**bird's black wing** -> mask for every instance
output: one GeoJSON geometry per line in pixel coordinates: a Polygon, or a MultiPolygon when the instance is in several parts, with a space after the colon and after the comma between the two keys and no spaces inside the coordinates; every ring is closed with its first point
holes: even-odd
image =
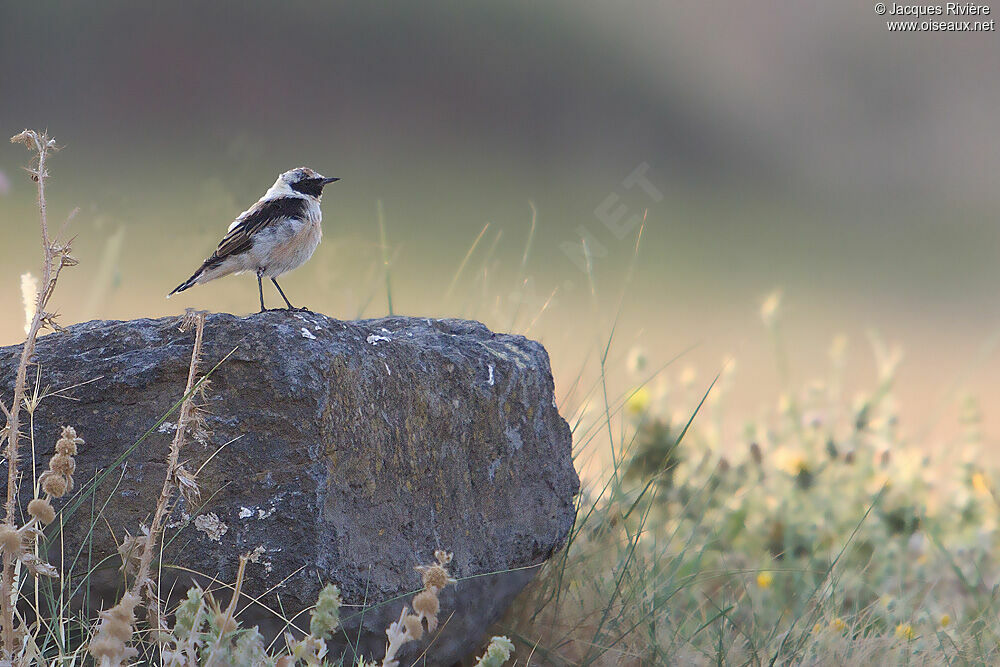
{"type": "Polygon", "coordinates": [[[253,235],[274,222],[288,218],[303,219],[307,204],[306,200],[294,197],[283,197],[259,202],[239,217],[226,235],[220,242],[213,256],[217,261],[232,255],[242,254],[251,248],[253,235]]]}

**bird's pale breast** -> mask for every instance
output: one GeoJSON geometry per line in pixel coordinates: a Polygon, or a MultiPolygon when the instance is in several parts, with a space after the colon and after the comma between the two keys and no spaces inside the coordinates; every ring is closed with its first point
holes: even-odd
{"type": "Polygon", "coordinates": [[[274,223],[255,235],[253,247],[250,252],[265,277],[275,277],[299,267],[310,258],[321,241],[322,233],[319,214],[305,220],[289,219],[274,223]]]}

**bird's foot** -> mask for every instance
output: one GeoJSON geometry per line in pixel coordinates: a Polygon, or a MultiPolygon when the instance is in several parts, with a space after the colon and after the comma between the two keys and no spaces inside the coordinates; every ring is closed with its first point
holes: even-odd
{"type": "Polygon", "coordinates": [[[306,307],[295,307],[289,306],[283,310],[290,312],[301,312],[313,314],[315,312],[306,307]]]}

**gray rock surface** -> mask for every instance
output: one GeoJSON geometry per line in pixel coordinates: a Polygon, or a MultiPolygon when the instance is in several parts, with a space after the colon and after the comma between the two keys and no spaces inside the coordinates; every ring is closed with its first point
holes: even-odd
{"type": "MultiPolygon", "coordinates": [[[[208,316],[202,372],[235,350],[213,375],[204,404],[211,436],[204,442],[190,441],[182,455],[192,472],[200,467],[201,508],[180,502],[171,519],[164,561],[231,583],[240,553],[258,552],[247,570],[244,591],[272,609],[281,609],[305,628],[309,617],[298,613],[313,604],[324,582],[337,582],[350,606],[344,610],[346,636],[369,657],[382,657],[386,628],[421,583],[415,565],[431,562],[434,549],[454,551],[453,575],[460,581],[442,594],[442,630],[427,654],[429,664],[450,664],[477,649],[485,633],[545,560],[563,543],[574,518],[573,499],[580,485],[572,464],[570,430],[556,409],[548,357],[542,345],[518,336],[494,334],[477,322],[396,317],[347,323],[312,313],[271,312],[242,318],[220,313],[208,316]]],[[[77,488],[111,465],[182,397],[194,333],[179,331],[177,318],[87,322],[41,339],[29,378],[40,368],[40,386],[68,390],[44,399],[35,415],[36,475],[44,470],[62,424],[73,425],[86,442],[77,459],[77,488]]],[[[95,608],[115,596],[122,579],[109,523],[119,537],[147,522],[160,490],[175,413],[153,431],[97,489],[96,508],[108,503],[75,572],[114,554],[92,578],[95,608]]],[[[89,527],[90,500],[66,523],[64,553],[76,555],[89,527]]],[[[244,621],[273,633],[283,628],[273,612],[252,603],[243,613],[244,621]]],[[[0,348],[0,391],[9,398],[19,349],[0,348]]],[[[165,591],[173,576],[183,589],[193,578],[188,572],[165,568],[165,591]]],[[[30,480],[31,450],[24,438],[23,469],[30,480]]],[[[334,648],[353,653],[341,632],[334,648]]],[[[424,640],[403,656],[416,657],[428,644],[424,640]]]]}

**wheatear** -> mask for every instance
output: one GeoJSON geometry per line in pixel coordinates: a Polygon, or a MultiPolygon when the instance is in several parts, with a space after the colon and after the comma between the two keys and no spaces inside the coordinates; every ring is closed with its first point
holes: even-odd
{"type": "Polygon", "coordinates": [[[322,238],[320,202],[324,186],[340,179],[324,177],[309,168],[301,167],[283,173],[255,204],[235,219],[215,251],[192,276],[172,291],[167,297],[196,285],[228,275],[251,271],[257,274],[261,312],[265,312],[262,285],[262,277],[269,277],[290,310],[295,310],[276,281],[276,277],[299,267],[311,257],[322,238]]]}

